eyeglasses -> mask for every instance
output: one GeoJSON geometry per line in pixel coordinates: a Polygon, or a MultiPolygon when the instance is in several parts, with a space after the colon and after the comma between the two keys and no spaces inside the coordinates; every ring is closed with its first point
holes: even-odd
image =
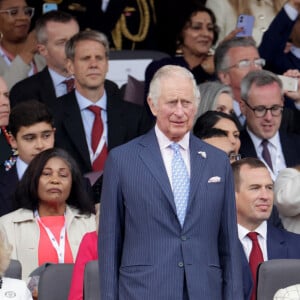
{"type": "Polygon", "coordinates": [[[255,116],[259,118],[264,117],[267,113],[267,111],[270,111],[273,117],[276,117],[281,115],[283,111],[283,106],[277,105],[275,105],[271,107],[268,108],[264,106],[251,107],[245,100],[245,104],[253,111],[255,116]]]}
{"type": "Polygon", "coordinates": [[[22,11],[24,15],[28,17],[28,18],[32,18],[34,14],[34,10],[36,10],[32,7],[24,7],[22,8],[13,8],[5,10],[0,10],[0,13],[7,13],[9,17],[14,18],[16,18],[20,13],[22,11]]]}
{"type": "Polygon", "coordinates": [[[246,59],[242,60],[237,63],[233,65],[228,67],[227,69],[234,68],[243,69],[250,68],[248,67],[253,66],[257,68],[261,68],[265,66],[265,59],[261,58],[257,58],[259,59],[250,60],[246,59]]]}
{"type": "Polygon", "coordinates": [[[228,154],[229,159],[231,162],[241,160],[241,154],[237,154],[233,152],[232,152],[228,154]]]}

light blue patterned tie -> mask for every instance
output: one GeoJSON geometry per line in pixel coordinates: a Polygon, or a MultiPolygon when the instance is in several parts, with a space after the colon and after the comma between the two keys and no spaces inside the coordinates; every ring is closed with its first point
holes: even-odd
{"type": "Polygon", "coordinates": [[[185,218],[187,205],[189,194],[190,178],[186,166],[180,153],[180,147],[178,143],[174,143],[170,145],[170,146],[174,153],[172,161],[172,182],[173,192],[177,213],[178,218],[180,222],[181,226],[183,226],[184,220],[185,218]]]}

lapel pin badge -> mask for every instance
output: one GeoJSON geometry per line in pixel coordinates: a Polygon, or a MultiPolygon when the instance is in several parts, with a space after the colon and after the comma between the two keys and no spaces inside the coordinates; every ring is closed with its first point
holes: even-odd
{"type": "Polygon", "coordinates": [[[201,158],[206,158],[207,157],[206,152],[202,151],[200,151],[197,153],[203,157],[201,158]]]}

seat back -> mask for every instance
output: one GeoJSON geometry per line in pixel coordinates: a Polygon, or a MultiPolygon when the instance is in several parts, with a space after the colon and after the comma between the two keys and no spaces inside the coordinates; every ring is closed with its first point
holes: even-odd
{"type": "Polygon", "coordinates": [[[265,261],[260,265],[258,269],[257,284],[257,300],[272,300],[275,294],[279,289],[284,288],[288,286],[300,283],[300,259],[275,259],[273,260],[265,261]]]}
{"type": "Polygon", "coordinates": [[[147,67],[153,60],[157,60],[166,57],[170,57],[167,53],[151,50],[117,50],[115,51],[110,51],[109,58],[109,70],[107,74],[106,78],[111,80],[115,82],[120,87],[127,83],[129,75],[139,81],[144,81],[145,71],[147,67]]]}
{"type": "Polygon", "coordinates": [[[64,300],[68,299],[69,292],[71,280],[74,264],[70,264],[64,263],[66,264],[52,264],[46,267],[46,268],[42,273],[39,279],[38,290],[38,300],[64,300]]]}
{"type": "Polygon", "coordinates": [[[5,277],[8,277],[17,279],[21,279],[22,275],[22,267],[20,261],[13,259],[12,260],[11,258],[10,263],[5,273],[5,277]]]}
{"type": "Polygon", "coordinates": [[[98,261],[99,260],[95,260],[88,262],[85,267],[84,276],[84,300],[91,300],[100,299],[99,275],[98,261]]]}

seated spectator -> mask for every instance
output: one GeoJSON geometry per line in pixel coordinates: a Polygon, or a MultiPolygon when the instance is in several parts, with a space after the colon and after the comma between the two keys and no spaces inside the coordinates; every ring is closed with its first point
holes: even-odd
{"type": "Polygon", "coordinates": [[[282,289],[279,289],[275,294],[273,300],[299,300],[300,298],[300,284],[295,284],[282,289]]]}
{"type": "Polygon", "coordinates": [[[284,227],[291,232],[300,233],[300,164],[299,166],[288,168],[282,169],[279,173],[275,181],[274,187],[275,199],[275,203],[277,207],[283,223],[284,227]]]}
{"type": "Polygon", "coordinates": [[[158,69],[165,65],[177,65],[182,66],[190,70],[195,77],[197,84],[210,80],[215,80],[213,62],[213,57],[210,53],[210,49],[216,41],[218,37],[218,30],[215,17],[211,10],[202,6],[203,5],[194,4],[182,9],[182,13],[180,18],[178,21],[178,27],[177,40],[178,48],[183,55],[169,58],[164,58],[160,60],[152,62],[147,68],[145,74],[145,96],[148,94],[149,86],[151,80],[158,69]]]}
{"type": "Polygon", "coordinates": [[[12,196],[16,188],[17,184],[22,177],[28,165],[35,156],[41,152],[54,146],[54,131],[53,118],[44,104],[34,100],[21,103],[13,108],[9,117],[10,131],[10,142],[13,148],[18,151],[18,156],[15,156],[13,161],[9,164],[0,168],[0,216],[10,212],[14,209],[12,198],[12,196]]]}
{"type": "Polygon", "coordinates": [[[204,141],[222,150],[227,154],[229,158],[231,163],[234,161],[238,160],[241,158],[240,154],[236,154],[233,146],[229,139],[228,139],[226,131],[216,128],[210,128],[212,129],[206,131],[202,137],[198,136],[200,138],[204,141]]]}
{"type": "Polygon", "coordinates": [[[31,19],[34,13],[34,8],[28,7],[25,0],[7,0],[3,1],[0,1],[0,26],[1,30],[0,53],[0,75],[4,77],[9,89],[17,82],[41,70],[45,65],[43,58],[36,54],[37,52],[35,32],[34,31],[29,33],[31,19]]]}
{"type": "Polygon", "coordinates": [[[239,153],[240,143],[238,126],[235,119],[230,115],[226,114],[222,112],[212,111],[208,111],[200,116],[197,120],[194,126],[193,131],[196,136],[200,138],[206,135],[206,132],[211,130],[211,128],[216,128],[224,130],[233,147],[235,154],[239,153]]]}
{"type": "Polygon", "coordinates": [[[10,143],[9,134],[7,130],[7,126],[9,121],[10,108],[9,93],[8,88],[6,83],[2,77],[0,77],[0,150],[1,148],[0,155],[0,168],[4,168],[4,163],[9,166],[11,163],[10,159],[13,155],[12,149],[10,143]]]}
{"type": "Polygon", "coordinates": [[[68,153],[61,149],[53,148],[44,151],[37,155],[29,165],[17,188],[15,195],[16,201],[21,208],[17,210],[5,215],[0,218],[0,223],[4,228],[13,247],[12,258],[20,261],[22,265],[22,278],[26,279],[32,271],[46,262],[57,263],[73,263],[78,251],[79,244],[85,233],[96,230],[95,214],[94,214],[95,208],[82,187],[82,178],[78,167],[75,162],[68,153]]]}
{"type": "Polygon", "coordinates": [[[268,221],[272,211],[274,198],[273,181],[267,168],[263,162],[256,158],[245,158],[232,163],[233,174],[234,176],[238,233],[241,244],[241,249],[243,272],[243,279],[244,299],[249,299],[250,294],[252,294],[251,299],[256,299],[256,282],[257,267],[261,262],[273,259],[300,259],[300,235],[281,229],[275,227],[268,221]]]}
{"type": "Polygon", "coordinates": [[[259,45],[263,34],[266,30],[273,19],[280,10],[282,6],[285,2],[285,0],[270,0],[266,1],[250,0],[245,1],[239,0],[206,0],[206,6],[211,9],[215,14],[217,19],[217,23],[220,28],[220,34],[218,42],[223,40],[236,26],[238,17],[241,14],[249,14],[255,16],[255,21],[253,31],[253,36],[257,44],[259,45]]]}
{"type": "Polygon", "coordinates": [[[11,253],[12,253],[12,247],[9,243],[5,232],[2,227],[0,230],[0,299],[5,299],[12,298],[15,300],[32,300],[31,294],[27,287],[25,282],[21,280],[13,278],[5,277],[5,272],[9,266],[11,253]],[[11,297],[8,296],[11,295],[11,297]]]}
{"type": "Polygon", "coordinates": [[[82,239],[79,248],[75,263],[71,282],[70,291],[68,298],[70,300],[83,300],[84,271],[87,262],[98,259],[98,230],[100,209],[98,206],[96,216],[96,231],[86,233],[82,239]]]}
{"type": "Polygon", "coordinates": [[[300,22],[299,15],[300,9],[298,0],[288,0],[286,3],[274,19],[263,36],[262,42],[259,47],[260,56],[266,60],[266,64],[265,68],[277,74],[282,74],[290,69],[300,69],[300,22]],[[286,49],[286,45],[291,41],[291,46],[289,50],[286,49]]]}
{"type": "Polygon", "coordinates": [[[201,100],[196,117],[197,118],[207,111],[211,110],[220,111],[229,114],[233,114],[233,96],[231,88],[227,85],[221,83],[217,81],[210,82],[206,82],[199,85],[201,100]]]}

